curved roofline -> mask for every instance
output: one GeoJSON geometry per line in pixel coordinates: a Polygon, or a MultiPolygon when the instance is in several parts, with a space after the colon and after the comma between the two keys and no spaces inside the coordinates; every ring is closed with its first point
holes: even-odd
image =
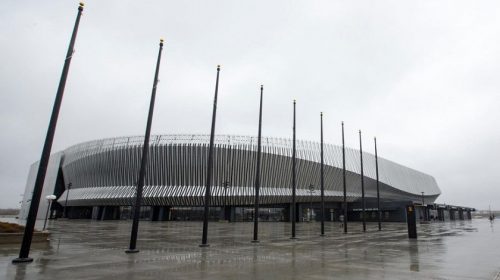
{"type": "MultiPolygon", "coordinates": [[[[435,180],[432,176],[378,156],[381,182],[408,193],[418,194],[424,189],[426,195],[439,195],[441,192],[435,180]]],[[[80,153],[91,154],[119,147],[143,146],[144,136],[123,136],[88,141],[71,146],[63,152],[68,155],[80,153]]],[[[151,136],[150,141],[151,145],[166,144],[196,144],[209,145],[210,134],[159,134],[151,136]]],[[[227,144],[242,150],[257,151],[257,136],[218,134],[215,137],[215,143],[219,145],[227,144]]],[[[292,139],[281,137],[262,137],[263,152],[285,156],[291,156],[291,149],[292,139]]],[[[297,140],[297,159],[320,162],[319,150],[321,146],[319,142],[307,140],[297,140]]],[[[340,157],[342,146],[325,143],[325,165],[329,165],[337,168],[341,166],[340,157]]],[[[346,147],[346,170],[359,174],[361,170],[359,162],[359,150],[346,147]]],[[[374,154],[363,151],[365,177],[375,179],[374,154]]]]}

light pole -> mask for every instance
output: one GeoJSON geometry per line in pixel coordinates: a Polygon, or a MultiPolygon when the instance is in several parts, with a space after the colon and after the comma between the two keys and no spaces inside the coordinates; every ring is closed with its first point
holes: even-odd
{"type": "Polygon", "coordinates": [[[67,205],[69,193],[69,191],[72,185],[71,181],[67,186],[66,198],[65,199],[64,213],[64,217],[66,218],[68,217],[67,215],[67,211],[68,205],[67,205]]]}
{"type": "Polygon", "coordinates": [[[229,183],[231,183],[227,180],[225,181],[224,182],[224,211],[223,209],[224,213],[224,219],[230,221],[230,220],[226,215],[226,210],[227,204],[226,206],[227,200],[227,190],[229,187],[229,183]]]}
{"type": "Polygon", "coordinates": [[[312,208],[313,198],[313,194],[315,191],[314,185],[312,184],[310,184],[308,188],[309,188],[310,197],[311,197],[310,201],[309,218],[310,223],[312,220],[312,208]]]}
{"type": "Polygon", "coordinates": [[[423,215],[424,221],[428,220],[426,218],[426,210],[424,204],[425,206],[424,196],[424,192],[421,192],[422,196],[422,205],[423,215]]]}
{"type": "Polygon", "coordinates": [[[54,195],[47,195],[46,198],[48,202],[48,207],[46,213],[46,214],[42,231],[45,231],[48,218],[48,216],[52,203],[52,201],[56,199],[57,197],[54,195]]]}

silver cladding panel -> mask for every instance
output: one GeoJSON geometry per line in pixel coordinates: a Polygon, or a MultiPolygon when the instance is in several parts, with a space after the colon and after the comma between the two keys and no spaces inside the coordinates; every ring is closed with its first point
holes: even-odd
{"type": "MultiPolygon", "coordinates": [[[[46,214],[47,208],[49,204],[45,197],[54,193],[54,189],[56,184],[58,172],[62,161],[63,152],[58,152],[51,155],[48,164],[44,183],[41,197],[39,207],[37,214],[37,219],[44,219],[46,214]]],[[[19,216],[20,219],[23,220],[27,219],[28,214],[33,192],[35,181],[39,166],[39,162],[34,162],[30,167],[29,172],[19,216]]]]}
{"type": "MultiPolygon", "coordinates": [[[[97,140],[75,145],[65,150],[62,167],[65,183],[72,182],[72,188],[69,193],[68,206],[99,205],[132,205],[142,150],[143,138],[138,136],[97,140]]],[[[206,181],[206,169],[209,140],[209,135],[159,135],[151,137],[144,192],[144,205],[202,205],[206,181]]],[[[253,203],[257,142],[257,137],[226,135],[215,136],[214,173],[212,184],[212,205],[232,204],[237,205],[249,205],[253,203]],[[224,181],[229,181],[229,188],[225,192],[224,181]]],[[[292,140],[283,138],[262,138],[261,204],[289,203],[291,194],[292,140]]],[[[431,176],[379,157],[379,173],[381,184],[381,197],[387,200],[407,200],[420,201],[423,191],[428,202],[435,200],[440,193],[435,179],[431,176]]],[[[306,202],[319,199],[320,171],[320,143],[305,141],[297,141],[297,202],[306,202]],[[311,184],[315,186],[316,191],[312,196],[308,189],[311,184]]],[[[340,201],[342,196],[342,147],[325,143],[325,193],[326,201],[340,201]]],[[[360,166],[359,151],[346,147],[346,158],[348,201],[356,201],[361,195],[360,166]]],[[[366,197],[376,197],[375,170],[375,157],[369,153],[363,153],[366,197]]],[[[65,205],[66,192],[58,201],[65,205]]]]}

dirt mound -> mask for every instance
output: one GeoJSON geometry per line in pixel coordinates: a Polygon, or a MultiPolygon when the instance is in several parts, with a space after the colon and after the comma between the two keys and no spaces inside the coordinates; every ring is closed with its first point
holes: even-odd
{"type": "Polygon", "coordinates": [[[0,233],[20,233],[24,231],[24,226],[12,223],[0,222],[0,233]]]}

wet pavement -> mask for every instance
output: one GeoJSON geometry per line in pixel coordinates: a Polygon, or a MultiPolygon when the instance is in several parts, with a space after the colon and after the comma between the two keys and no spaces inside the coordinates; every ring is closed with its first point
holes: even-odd
{"type": "Polygon", "coordinates": [[[128,247],[131,221],[111,221],[65,220],[51,220],[49,226],[52,233],[50,242],[32,245],[31,255],[35,262],[28,264],[12,264],[11,260],[17,257],[19,246],[0,246],[0,279],[500,279],[500,219],[493,224],[486,220],[458,221],[418,225],[419,240],[407,239],[406,225],[398,223],[384,224],[383,231],[379,232],[375,223],[370,223],[366,233],[361,232],[361,223],[349,223],[349,234],[343,234],[338,223],[326,223],[326,237],[319,236],[319,223],[297,223],[297,240],[289,240],[291,224],[260,222],[260,243],[251,243],[253,223],[235,223],[213,222],[209,224],[209,248],[200,248],[202,224],[198,222],[157,222],[141,221],[138,243],[139,254],[125,254],[124,250],[128,247]]]}

